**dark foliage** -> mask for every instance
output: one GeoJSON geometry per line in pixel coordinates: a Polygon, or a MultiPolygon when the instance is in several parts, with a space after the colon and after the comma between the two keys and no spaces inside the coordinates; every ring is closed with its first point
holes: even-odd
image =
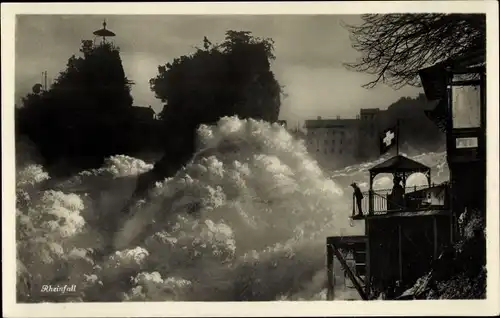
{"type": "Polygon", "coordinates": [[[185,119],[187,125],[197,126],[201,123],[213,123],[223,116],[232,115],[237,115],[242,118],[255,118],[270,121],[276,121],[279,113],[281,89],[270,70],[270,60],[274,59],[273,51],[273,42],[269,39],[260,39],[252,37],[250,32],[227,31],[225,40],[222,44],[214,46],[205,37],[203,49],[198,49],[195,53],[177,58],[172,62],[158,68],[158,76],[150,80],[151,88],[158,98],[167,104],[159,116],[166,122],[174,121],[178,118],[185,119]]]}
{"type": "Polygon", "coordinates": [[[132,112],[132,98],[130,94],[131,83],[125,76],[118,48],[109,43],[94,46],[92,41],[82,41],[81,57],[72,56],[68,61],[66,70],[60,73],[51,88],[46,91],[28,94],[23,100],[22,106],[16,109],[16,132],[19,138],[26,138],[35,145],[45,165],[51,173],[60,174],[72,173],[76,170],[99,166],[105,157],[116,154],[129,154],[144,150],[147,146],[154,148],[154,139],[147,138],[157,136],[160,127],[150,123],[143,124],[136,121],[132,112]],[[68,169],[63,168],[62,162],[67,163],[68,169]],[[144,140],[152,140],[149,144],[144,140]],[[57,166],[57,171],[51,168],[57,166]]]}
{"type": "Polygon", "coordinates": [[[380,82],[387,84],[395,88],[399,88],[406,85],[421,86],[417,70],[470,51],[484,49],[486,45],[486,16],[482,14],[368,14],[361,16],[364,22],[358,26],[344,26],[350,31],[353,48],[362,53],[361,59],[356,62],[345,64],[349,69],[377,76],[374,80],[364,85],[364,87],[373,87],[380,82]]]}
{"type": "Polygon", "coordinates": [[[164,123],[165,133],[164,137],[165,155],[155,166],[152,171],[141,177],[138,189],[139,193],[149,187],[151,183],[171,175],[190,159],[195,150],[196,131],[200,124],[215,124],[221,117],[236,115],[241,118],[251,118],[274,122],[278,119],[281,100],[281,88],[270,68],[270,63],[273,58],[273,40],[256,38],[246,31],[227,31],[225,41],[218,45],[213,45],[205,36],[203,46],[194,53],[176,58],[172,62],[158,67],[158,75],[150,81],[151,89],[159,99],[166,104],[159,116],[164,123]]]}

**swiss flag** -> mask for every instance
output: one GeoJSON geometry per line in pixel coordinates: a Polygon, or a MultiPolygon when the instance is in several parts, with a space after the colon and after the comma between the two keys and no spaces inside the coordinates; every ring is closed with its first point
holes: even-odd
{"type": "Polygon", "coordinates": [[[397,131],[396,127],[392,127],[383,131],[383,132],[380,137],[380,151],[381,155],[385,154],[392,147],[396,145],[398,136],[397,135],[397,131]]]}

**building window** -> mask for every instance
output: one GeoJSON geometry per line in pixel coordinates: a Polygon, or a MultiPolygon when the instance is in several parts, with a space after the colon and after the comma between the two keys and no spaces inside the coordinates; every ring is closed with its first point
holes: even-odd
{"type": "Polygon", "coordinates": [[[476,86],[452,86],[452,96],[453,128],[475,128],[480,127],[481,122],[480,105],[481,105],[480,98],[480,89],[476,86]]]}

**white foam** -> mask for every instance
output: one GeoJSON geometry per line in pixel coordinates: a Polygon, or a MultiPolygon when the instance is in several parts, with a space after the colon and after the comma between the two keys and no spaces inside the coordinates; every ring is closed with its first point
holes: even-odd
{"type": "MultiPolygon", "coordinates": [[[[152,166],[128,156],[115,156],[107,160],[104,167],[81,173],[70,181],[57,184],[59,191],[39,192],[27,189],[48,177],[40,166],[30,166],[18,172],[18,194],[27,203],[18,207],[19,263],[27,270],[19,271],[18,278],[60,274],[84,287],[70,299],[86,300],[90,297],[109,300],[230,300],[324,299],[324,244],[326,236],[342,234],[360,234],[361,226],[350,227],[348,216],[351,212],[351,191],[348,186],[353,181],[368,182],[367,170],[375,162],[352,166],[329,175],[325,174],[307,152],[304,143],[291,136],[283,127],[253,120],[240,120],[235,117],[225,117],[215,126],[201,126],[199,130],[199,149],[191,161],[174,176],[158,183],[145,201],[135,203],[130,216],[115,235],[106,230],[106,223],[118,221],[116,212],[129,200],[138,174],[149,170],[152,166]],[[108,257],[100,258],[95,251],[112,243],[115,249],[108,257]],[[45,231],[50,239],[38,240],[37,231],[45,231]],[[115,284],[126,277],[127,284],[115,284]],[[39,215],[50,215],[52,219],[43,219],[39,215]],[[78,184],[78,194],[71,193],[75,188],[78,184]]],[[[442,163],[443,154],[426,154],[420,158],[434,166],[442,163]]]]}

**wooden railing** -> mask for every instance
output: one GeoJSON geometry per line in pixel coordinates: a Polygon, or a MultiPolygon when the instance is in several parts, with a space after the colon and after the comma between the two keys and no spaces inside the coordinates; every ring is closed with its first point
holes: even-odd
{"type": "MultiPolygon", "coordinates": [[[[448,183],[443,183],[443,184],[427,186],[428,185],[421,186],[405,187],[405,193],[402,200],[394,200],[391,195],[391,189],[373,190],[371,195],[372,199],[372,206],[370,210],[370,192],[368,191],[363,192],[363,198],[361,201],[362,214],[365,215],[371,214],[376,215],[385,214],[389,212],[406,211],[410,210],[413,211],[433,209],[443,209],[447,207],[447,203],[448,183]]],[[[352,216],[360,215],[355,197],[353,193],[352,206],[352,216]]]]}

